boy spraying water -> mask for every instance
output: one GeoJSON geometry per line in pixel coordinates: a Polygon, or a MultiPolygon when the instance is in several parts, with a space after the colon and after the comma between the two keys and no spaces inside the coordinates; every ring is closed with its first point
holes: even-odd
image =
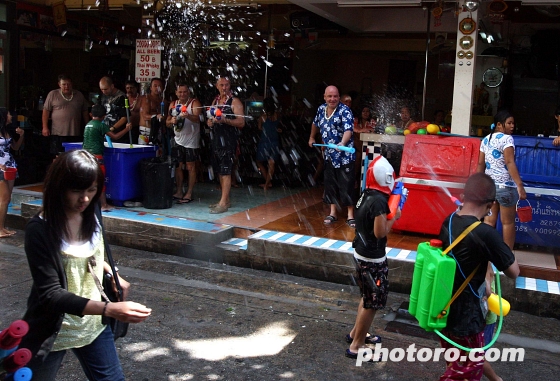
{"type": "Polygon", "coordinates": [[[391,230],[393,223],[402,215],[399,207],[390,220],[387,216],[391,213],[389,206],[389,197],[395,185],[395,176],[393,168],[384,156],[377,156],[369,165],[366,176],[366,188],[355,206],[356,234],[352,244],[355,250],[354,256],[356,263],[356,277],[362,296],[358,309],[355,325],[346,339],[350,346],[346,351],[346,357],[356,359],[360,348],[368,344],[376,344],[381,342],[381,337],[368,334],[368,330],[373,321],[376,311],[385,307],[388,294],[388,265],[386,255],[387,234],[391,230]]]}
{"type": "MultiPolygon", "coordinates": [[[[123,129],[116,133],[114,133],[114,127],[109,127],[105,124],[102,121],[106,114],[105,106],[98,104],[92,106],[91,114],[92,120],[86,124],[84,133],[83,148],[94,155],[98,160],[104,175],[107,174],[103,162],[103,158],[105,135],[108,135],[111,139],[115,140],[119,139],[127,133],[131,129],[132,125],[131,123],[127,123],[123,129]]],[[[103,191],[100,197],[101,207],[103,211],[108,211],[113,208],[106,202],[105,185],[103,191]]]]}

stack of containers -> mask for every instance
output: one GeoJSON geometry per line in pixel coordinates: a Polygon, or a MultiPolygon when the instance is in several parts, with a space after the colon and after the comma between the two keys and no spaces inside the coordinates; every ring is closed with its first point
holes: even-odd
{"type": "Polygon", "coordinates": [[[400,175],[409,191],[407,200],[400,219],[394,223],[393,229],[397,230],[437,235],[445,218],[458,208],[452,197],[459,199],[467,179],[476,169],[478,161],[480,145],[480,139],[475,137],[468,137],[433,135],[422,135],[410,134],[405,137],[405,142],[400,170],[400,175]]]}
{"type": "MultiPolygon", "coordinates": [[[[113,143],[111,148],[106,142],[103,158],[106,171],[106,197],[112,201],[113,205],[118,206],[123,206],[124,201],[135,199],[142,199],[142,188],[140,168],[140,159],[156,157],[158,147],[153,145],[132,145],[121,143],[113,143]]],[[[77,143],[63,143],[65,151],[69,151],[83,148],[83,142],[77,143]]]]}
{"type": "MultiPolygon", "coordinates": [[[[559,248],[560,246],[560,148],[552,145],[553,138],[543,137],[514,136],[516,163],[527,194],[527,198],[532,208],[532,222],[521,222],[517,216],[516,220],[516,243],[537,246],[559,248]]],[[[498,223],[498,229],[501,230],[501,224],[498,223]]]]}

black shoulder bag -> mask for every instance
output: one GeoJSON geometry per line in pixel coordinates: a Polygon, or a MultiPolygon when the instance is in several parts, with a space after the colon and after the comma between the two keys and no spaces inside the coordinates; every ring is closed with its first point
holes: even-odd
{"type": "MultiPolygon", "coordinates": [[[[109,302],[118,302],[123,301],[123,293],[112,256],[110,247],[106,239],[101,218],[102,218],[100,209],[97,206],[96,213],[100,222],[101,230],[104,243],[105,253],[111,268],[111,273],[104,272],[102,285],[91,268],[90,271],[98,287],[104,301],[109,302]],[[113,287],[113,278],[116,286],[116,293],[113,287]]],[[[102,316],[102,323],[111,327],[114,336],[114,340],[126,336],[129,324],[110,317],[102,316]]]]}

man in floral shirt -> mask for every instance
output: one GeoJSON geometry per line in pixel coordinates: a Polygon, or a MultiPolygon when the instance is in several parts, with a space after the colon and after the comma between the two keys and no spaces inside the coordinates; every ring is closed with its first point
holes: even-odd
{"type": "MultiPolygon", "coordinates": [[[[324,220],[325,225],[330,225],[338,220],[337,215],[337,207],[347,207],[348,211],[346,222],[351,228],[355,228],[354,211],[354,194],[355,172],[354,168],[356,158],[355,154],[327,147],[324,151],[325,164],[324,181],[324,202],[330,205],[330,213],[324,220]]],[[[328,86],[325,90],[324,97],[325,103],[319,107],[311,128],[311,134],[309,140],[309,147],[314,146],[316,133],[320,131],[323,143],[344,146],[353,148],[353,116],[350,108],[340,102],[340,95],[336,86],[328,86]]]]}

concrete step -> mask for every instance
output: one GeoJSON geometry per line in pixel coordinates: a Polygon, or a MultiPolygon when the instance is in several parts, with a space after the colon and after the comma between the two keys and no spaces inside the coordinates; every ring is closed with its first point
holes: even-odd
{"type": "MultiPolygon", "coordinates": [[[[212,259],[218,262],[219,258],[215,249],[220,243],[233,237],[233,226],[159,214],[142,212],[120,208],[116,208],[108,212],[103,212],[103,221],[107,238],[111,244],[127,247],[174,255],[197,259],[212,259]]],[[[42,200],[31,200],[21,203],[21,219],[27,220],[40,211],[42,200]]]]}
{"type": "MultiPolygon", "coordinates": [[[[324,281],[344,284],[355,285],[354,274],[353,250],[349,242],[275,231],[262,230],[246,238],[246,242],[242,239],[221,243],[225,245],[246,246],[247,250],[236,250],[235,256],[228,256],[225,262],[231,265],[242,265],[256,269],[266,270],[324,281]]],[[[540,316],[560,318],[560,282],[524,277],[518,277],[515,281],[501,274],[502,296],[511,303],[514,309],[540,316]]],[[[390,285],[392,291],[409,294],[412,282],[416,252],[414,251],[388,247],[386,251],[390,270],[390,285]]]]}

